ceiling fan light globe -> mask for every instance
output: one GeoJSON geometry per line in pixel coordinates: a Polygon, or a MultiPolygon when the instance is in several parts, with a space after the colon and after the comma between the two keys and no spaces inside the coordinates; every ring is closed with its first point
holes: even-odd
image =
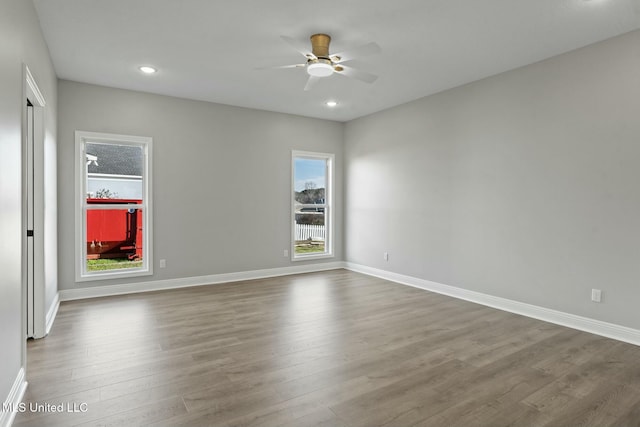
{"type": "Polygon", "coordinates": [[[326,77],[331,75],[334,71],[332,65],[322,62],[317,62],[315,63],[311,63],[307,65],[307,72],[310,76],[321,77],[326,77]]]}

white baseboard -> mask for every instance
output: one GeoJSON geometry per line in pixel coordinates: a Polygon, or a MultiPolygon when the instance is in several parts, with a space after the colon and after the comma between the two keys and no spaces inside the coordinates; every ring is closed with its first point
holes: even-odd
{"type": "Polygon", "coordinates": [[[308,264],[277,268],[228,273],[194,277],[151,281],[103,286],[93,286],[74,289],[66,289],[59,291],[60,300],[64,301],[145,292],[217,284],[289,275],[339,269],[344,267],[344,262],[330,262],[326,263],[308,264]]]}
{"type": "Polygon", "coordinates": [[[2,408],[0,408],[0,427],[9,427],[12,425],[27,387],[24,368],[20,368],[20,369],[9,394],[3,404],[2,408]]]}
{"type": "Polygon", "coordinates": [[[57,292],[50,306],[46,316],[45,336],[49,334],[53,325],[56,316],[59,308],[60,302],[60,294],[57,292]]]}
{"type": "Polygon", "coordinates": [[[433,292],[476,303],[509,312],[522,315],[544,321],[610,338],[640,346],[640,330],[567,313],[529,304],[481,293],[439,283],[386,271],[352,263],[346,262],[344,268],[353,271],[433,292]]]}

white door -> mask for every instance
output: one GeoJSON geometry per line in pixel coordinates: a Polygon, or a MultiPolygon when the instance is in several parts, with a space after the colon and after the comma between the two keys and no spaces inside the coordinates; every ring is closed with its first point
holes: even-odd
{"type": "Polygon", "coordinates": [[[44,159],[44,128],[45,118],[44,111],[45,101],[39,89],[28,68],[25,65],[25,91],[23,117],[23,159],[22,163],[23,177],[23,198],[22,202],[23,218],[22,263],[23,271],[24,321],[26,336],[31,338],[43,338],[46,334],[45,287],[45,267],[44,262],[45,232],[45,207],[44,188],[45,184],[44,159]]]}
{"type": "Polygon", "coordinates": [[[34,337],[35,312],[34,263],[34,161],[34,108],[31,102],[27,99],[27,116],[26,160],[24,165],[26,169],[26,189],[26,251],[25,270],[27,293],[26,321],[27,329],[26,333],[28,338],[34,337]]]}

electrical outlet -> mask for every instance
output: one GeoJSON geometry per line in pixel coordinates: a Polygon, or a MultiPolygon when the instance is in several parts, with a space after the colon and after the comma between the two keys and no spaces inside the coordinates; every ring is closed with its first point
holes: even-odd
{"type": "Polygon", "coordinates": [[[383,257],[385,261],[389,261],[389,254],[388,252],[384,252],[383,257]]]}
{"type": "Polygon", "coordinates": [[[601,302],[602,292],[601,290],[597,289],[592,289],[591,294],[591,300],[594,302],[600,303],[601,302]]]}
{"type": "Polygon", "coordinates": [[[166,268],[166,259],[160,259],[159,263],[159,267],[162,268],[166,268]]]}
{"type": "Polygon", "coordinates": [[[286,249],[284,249],[283,254],[284,257],[288,257],[289,255],[289,251],[286,249]]]}

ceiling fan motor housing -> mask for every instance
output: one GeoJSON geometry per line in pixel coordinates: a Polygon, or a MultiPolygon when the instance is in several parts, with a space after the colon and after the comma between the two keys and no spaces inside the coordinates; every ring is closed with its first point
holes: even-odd
{"type": "Polygon", "coordinates": [[[330,36],[326,34],[315,34],[310,37],[312,47],[312,51],[314,55],[318,58],[324,58],[329,59],[329,48],[331,40],[330,36]]]}

